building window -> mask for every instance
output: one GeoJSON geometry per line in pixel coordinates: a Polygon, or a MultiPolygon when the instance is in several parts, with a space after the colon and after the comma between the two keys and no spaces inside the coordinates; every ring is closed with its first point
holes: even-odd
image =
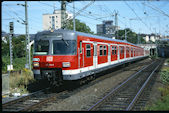
{"type": "Polygon", "coordinates": [[[52,18],[52,28],[55,29],[55,19],[53,15],[52,18]]]}
{"type": "Polygon", "coordinates": [[[108,47],[104,46],[104,55],[108,54],[107,53],[107,48],[108,47]]]}
{"type": "Polygon", "coordinates": [[[86,54],[87,52],[86,57],[90,57],[91,55],[91,46],[92,45],[88,44],[86,46],[86,54]]]}
{"type": "Polygon", "coordinates": [[[104,46],[100,45],[100,56],[104,55],[103,54],[103,47],[104,46]]]}

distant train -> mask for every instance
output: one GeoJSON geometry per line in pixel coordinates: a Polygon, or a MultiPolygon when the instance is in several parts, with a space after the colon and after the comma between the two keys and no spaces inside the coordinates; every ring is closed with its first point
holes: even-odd
{"type": "Polygon", "coordinates": [[[70,81],[79,80],[83,78],[93,76],[94,74],[127,62],[131,62],[145,57],[149,55],[149,51],[145,50],[138,46],[131,43],[125,41],[108,38],[100,36],[93,35],[80,32],[76,32],[69,30],[58,29],[60,30],[49,31],[45,31],[37,33],[35,37],[34,50],[33,62],[33,66],[34,78],[38,80],[41,79],[46,79],[56,86],[61,85],[65,81],[70,81]]]}

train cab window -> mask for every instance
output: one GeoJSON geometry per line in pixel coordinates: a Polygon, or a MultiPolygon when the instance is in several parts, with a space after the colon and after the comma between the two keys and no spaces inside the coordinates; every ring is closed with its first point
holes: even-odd
{"type": "Polygon", "coordinates": [[[90,57],[91,55],[91,46],[92,45],[88,44],[86,46],[86,57],[90,57]]]}
{"type": "Polygon", "coordinates": [[[106,46],[104,46],[104,54],[106,57],[107,50],[106,46]]]}
{"type": "Polygon", "coordinates": [[[72,40],[63,40],[65,41],[61,40],[53,40],[53,54],[56,55],[75,55],[76,53],[76,41],[72,40]]]}
{"type": "Polygon", "coordinates": [[[34,54],[48,54],[49,50],[49,41],[47,40],[38,40],[40,41],[35,41],[35,45],[34,54]]]}
{"type": "Polygon", "coordinates": [[[104,46],[100,45],[100,56],[104,55],[103,54],[103,47],[104,46]]]}

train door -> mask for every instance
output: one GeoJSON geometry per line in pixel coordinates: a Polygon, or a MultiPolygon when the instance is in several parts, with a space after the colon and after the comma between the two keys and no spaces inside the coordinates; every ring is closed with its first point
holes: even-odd
{"type": "Polygon", "coordinates": [[[120,50],[120,59],[124,59],[124,46],[119,46],[120,50]]]}
{"type": "Polygon", "coordinates": [[[97,68],[98,59],[97,56],[97,42],[94,42],[93,47],[93,64],[94,68],[97,68]]]}
{"type": "Polygon", "coordinates": [[[133,51],[133,55],[135,58],[136,54],[136,49],[134,47],[133,51]]]}
{"type": "Polygon", "coordinates": [[[109,43],[108,45],[108,64],[112,63],[111,62],[111,52],[110,47],[111,47],[109,43]]]}
{"type": "Polygon", "coordinates": [[[81,68],[84,67],[92,66],[93,64],[93,44],[89,43],[85,43],[83,41],[81,45],[82,47],[82,51],[80,55],[80,66],[81,68]]]}
{"type": "Polygon", "coordinates": [[[114,61],[118,59],[118,46],[114,45],[112,45],[111,48],[111,61],[114,61]]]}
{"type": "Polygon", "coordinates": [[[84,46],[81,40],[80,43],[80,47],[79,54],[80,52],[79,59],[80,62],[79,63],[80,66],[78,67],[83,68],[84,66],[84,46]]]}
{"type": "Polygon", "coordinates": [[[120,58],[120,48],[118,44],[117,46],[117,52],[118,50],[117,54],[118,56],[117,57],[119,62],[120,58]]]}

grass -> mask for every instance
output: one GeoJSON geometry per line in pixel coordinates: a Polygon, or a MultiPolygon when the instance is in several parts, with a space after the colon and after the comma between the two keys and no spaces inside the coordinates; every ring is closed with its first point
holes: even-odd
{"type": "MultiPolygon", "coordinates": [[[[26,59],[27,58],[24,57],[20,58],[14,58],[13,61],[13,67],[15,72],[11,73],[10,76],[10,92],[13,93],[19,93],[23,94],[24,93],[28,93],[27,89],[27,85],[34,81],[33,74],[31,71],[24,68],[25,67],[26,59]],[[19,71],[23,71],[22,72],[20,75],[19,71]]],[[[2,73],[8,73],[7,70],[7,65],[11,64],[10,63],[10,57],[8,56],[2,56],[2,73]]]]}
{"type": "Polygon", "coordinates": [[[169,110],[169,86],[168,86],[164,88],[160,88],[162,94],[162,98],[158,99],[154,104],[146,107],[145,110],[158,111],[156,110],[160,111],[169,110]]]}
{"type": "Polygon", "coordinates": [[[22,93],[20,94],[28,93],[27,89],[27,85],[33,82],[34,80],[33,76],[30,70],[24,69],[22,73],[23,74],[16,73],[12,73],[10,76],[10,89],[11,93],[15,93],[13,92],[18,93],[22,93]]]}

